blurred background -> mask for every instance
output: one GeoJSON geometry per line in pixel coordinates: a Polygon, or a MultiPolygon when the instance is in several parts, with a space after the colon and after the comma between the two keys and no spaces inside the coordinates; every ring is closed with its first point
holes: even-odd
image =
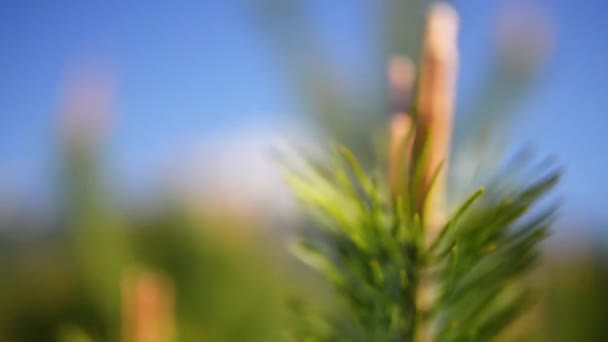
{"type": "MultiPolygon", "coordinates": [[[[395,55],[408,57],[416,64],[428,0],[347,1],[297,0],[165,1],[0,1],[0,341],[283,341],[293,323],[285,304],[291,296],[305,297],[322,305],[332,305],[322,283],[289,256],[283,247],[295,230],[307,225],[282,179],[282,166],[273,156],[288,145],[315,155],[330,141],[344,142],[369,166],[379,159],[377,147],[384,134],[391,110],[386,69],[388,60],[395,55]]],[[[576,2],[564,0],[454,0],[460,16],[460,65],[450,181],[454,203],[497,173],[506,160],[533,155],[554,158],[565,173],[556,195],[563,204],[551,237],[543,244],[544,256],[534,282],[539,288],[539,303],[506,338],[559,341],[607,341],[608,235],[604,196],[608,188],[606,147],[608,70],[606,3],[602,0],[576,2]]]]}

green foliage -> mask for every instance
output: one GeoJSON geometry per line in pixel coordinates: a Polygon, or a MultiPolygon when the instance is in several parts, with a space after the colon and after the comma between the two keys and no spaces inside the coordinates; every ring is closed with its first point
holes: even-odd
{"type": "Polygon", "coordinates": [[[435,244],[436,248],[431,251],[432,267],[436,267],[441,290],[436,305],[437,317],[439,322],[438,339],[442,341],[477,340],[485,340],[496,335],[524,309],[531,299],[529,293],[518,280],[531,267],[537,256],[537,245],[547,234],[547,230],[554,212],[554,208],[543,209],[530,215],[523,217],[540,198],[544,194],[556,184],[559,177],[557,172],[552,172],[547,176],[542,178],[506,197],[496,194],[480,205],[467,211],[435,244]]]}
{"type": "Polygon", "coordinates": [[[62,211],[43,224],[26,218],[13,222],[0,221],[0,341],[59,341],[63,342],[92,341],[122,341],[121,330],[124,324],[121,308],[121,287],[125,274],[135,268],[144,268],[168,277],[175,291],[175,323],[179,341],[282,341],[283,313],[281,298],[282,283],[275,274],[279,265],[271,261],[267,246],[243,239],[238,245],[231,245],[218,233],[212,233],[212,226],[219,225],[224,230],[244,228],[230,226],[222,220],[213,221],[204,217],[194,219],[180,203],[162,203],[161,207],[144,215],[116,208],[115,199],[102,189],[99,161],[91,151],[67,150],[60,165],[64,171],[61,175],[62,198],[58,205],[62,211]]]}
{"type": "Polygon", "coordinates": [[[317,239],[306,239],[294,245],[294,252],[305,262],[323,273],[342,295],[351,310],[352,317],[348,324],[339,325],[341,329],[334,331],[331,339],[359,341],[399,341],[412,334],[414,326],[415,263],[420,227],[417,223],[407,221],[385,195],[387,191],[364,173],[359,165],[345,148],[335,154],[335,165],[329,170],[321,170],[310,166],[303,175],[289,174],[288,181],[302,200],[308,204],[323,228],[317,239]]]}
{"type": "Polygon", "coordinates": [[[343,312],[314,314],[299,307],[299,313],[306,317],[303,322],[320,322],[300,331],[297,340],[326,341],[412,341],[421,321],[433,324],[436,341],[486,340],[496,335],[525,309],[531,297],[520,277],[533,266],[539,242],[546,234],[554,209],[536,210],[528,215],[532,208],[558,181],[558,172],[552,172],[536,181],[506,190],[494,184],[471,195],[447,221],[438,238],[427,248],[423,242],[423,220],[406,196],[393,198],[382,175],[369,176],[345,147],[335,148],[333,161],[328,168],[311,162],[300,170],[288,172],[286,180],[316,220],[316,229],[304,231],[300,240],[292,246],[298,258],[325,276],[345,306],[343,312]],[[428,272],[438,289],[430,312],[422,312],[415,304],[422,272],[428,272]]]}

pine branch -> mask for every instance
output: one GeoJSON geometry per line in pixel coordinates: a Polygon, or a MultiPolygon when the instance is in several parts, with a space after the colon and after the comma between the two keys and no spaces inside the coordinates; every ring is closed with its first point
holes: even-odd
{"type": "Polygon", "coordinates": [[[446,178],[457,63],[456,40],[457,16],[455,11],[444,3],[430,8],[417,85],[412,85],[414,71],[407,59],[399,58],[390,62],[389,75],[393,97],[412,98],[410,114],[404,112],[402,101],[394,100],[393,117],[389,128],[388,169],[385,175],[370,175],[359,163],[351,151],[342,145],[333,149],[333,162],[328,166],[310,163],[302,170],[288,172],[286,180],[319,224],[317,238],[305,238],[292,246],[294,253],[304,262],[325,276],[348,309],[334,318],[308,313],[304,322],[318,322],[297,338],[324,341],[439,341],[484,340],[496,336],[523,311],[533,298],[521,278],[532,268],[538,252],[538,244],[546,235],[556,208],[532,209],[559,181],[559,170],[551,171],[531,182],[529,176],[517,178],[508,192],[499,180],[472,194],[449,216],[445,209],[446,178]]]}

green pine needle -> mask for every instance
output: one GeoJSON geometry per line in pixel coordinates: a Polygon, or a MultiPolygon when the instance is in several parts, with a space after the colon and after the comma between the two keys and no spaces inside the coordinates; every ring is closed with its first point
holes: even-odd
{"type": "Polygon", "coordinates": [[[532,297],[522,281],[522,276],[531,269],[538,253],[538,244],[545,236],[555,208],[533,211],[533,206],[559,181],[559,171],[554,172],[504,197],[498,192],[479,189],[463,202],[447,221],[441,233],[429,248],[425,248],[421,237],[424,233],[419,214],[403,210],[414,207],[405,198],[392,198],[384,177],[370,177],[347,147],[339,146],[334,151],[333,164],[326,168],[308,166],[301,172],[287,172],[287,182],[312,214],[323,239],[304,238],[291,248],[298,258],[325,276],[334,287],[337,296],[347,304],[345,313],[335,313],[335,317],[317,316],[324,322],[334,322],[315,332],[314,325],[307,328],[308,338],[315,341],[336,340],[361,341],[410,341],[415,337],[417,321],[432,320],[438,341],[484,340],[497,336],[526,308],[532,297]],[[426,267],[431,267],[433,280],[439,285],[439,291],[430,312],[418,312],[415,301],[420,272],[426,267]]]}

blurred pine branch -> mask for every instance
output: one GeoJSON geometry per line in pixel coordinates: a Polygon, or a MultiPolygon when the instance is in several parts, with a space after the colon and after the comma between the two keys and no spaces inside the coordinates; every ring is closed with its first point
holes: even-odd
{"type": "MultiPolygon", "coordinates": [[[[559,180],[559,170],[548,169],[525,179],[519,179],[506,190],[499,181],[470,195],[452,214],[448,214],[445,204],[446,181],[457,65],[456,34],[458,23],[456,12],[447,4],[438,4],[431,7],[427,18],[421,60],[416,83],[408,89],[406,80],[412,75],[390,75],[392,96],[413,97],[406,113],[398,99],[393,110],[395,119],[391,122],[388,168],[381,172],[366,172],[349,149],[343,146],[334,147],[330,166],[312,162],[306,167],[286,173],[287,182],[318,223],[316,232],[307,231],[291,249],[301,260],[325,276],[345,305],[345,310],[331,316],[300,309],[302,321],[311,323],[308,328],[297,331],[297,340],[358,341],[442,341],[485,340],[497,337],[530,303],[533,297],[521,278],[533,265],[538,253],[538,243],[545,237],[555,209],[536,205],[559,180]]],[[[389,73],[415,73],[402,58],[396,68],[392,63],[389,73]]]]}

